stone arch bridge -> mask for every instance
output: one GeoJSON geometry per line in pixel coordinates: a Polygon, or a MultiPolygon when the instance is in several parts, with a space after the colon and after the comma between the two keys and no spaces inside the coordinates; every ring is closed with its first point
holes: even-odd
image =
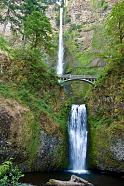
{"type": "Polygon", "coordinates": [[[67,74],[59,76],[59,82],[62,83],[70,81],[76,81],[74,80],[78,81],[76,80],[81,81],[82,81],[86,82],[90,84],[94,84],[97,78],[95,76],[85,75],[78,75],[67,74]]]}

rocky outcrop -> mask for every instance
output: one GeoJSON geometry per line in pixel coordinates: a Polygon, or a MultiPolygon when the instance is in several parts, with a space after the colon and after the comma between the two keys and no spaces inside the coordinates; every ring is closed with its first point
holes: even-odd
{"type": "MultiPolygon", "coordinates": [[[[101,23],[103,23],[107,16],[110,12],[112,8],[112,5],[117,2],[117,0],[113,1],[106,1],[98,0],[100,1],[78,0],[69,0],[68,3],[67,10],[67,14],[69,18],[70,16],[70,22],[65,25],[65,29],[67,29],[71,27],[73,25],[80,25],[81,27],[81,29],[79,31],[80,44],[84,46],[83,49],[83,50],[90,49],[92,43],[93,33],[94,28],[101,23]]],[[[78,29],[77,30],[78,32],[78,29]]]]}
{"type": "Polygon", "coordinates": [[[43,171],[51,169],[56,169],[65,166],[67,161],[65,136],[66,136],[65,132],[54,122],[45,113],[41,113],[39,120],[39,124],[36,120],[34,116],[30,109],[18,102],[13,99],[7,99],[0,96],[0,163],[1,163],[8,159],[13,158],[13,161],[21,167],[23,171],[43,171]]]}
{"type": "Polygon", "coordinates": [[[106,63],[103,59],[97,58],[95,59],[91,62],[90,67],[103,67],[107,64],[106,63]]]}
{"type": "Polygon", "coordinates": [[[64,142],[65,140],[63,136],[59,136],[55,134],[48,134],[41,130],[40,133],[40,139],[38,147],[37,154],[32,165],[32,170],[35,171],[44,171],[52,169],[64,168],[66,166],[67,160],[66,160],[67,158],[66,143],[64,142]]]}
{"type": "Polygon", "coordinates": [[[124,172],[124,116],[124,96],[123,92],[124,88],[124,68],[123,61],[121,61],[121,62],[113,64],[111,68],[107,71],[105,76],[101,78],[97,84],[92,90],[91,94],[88,99],[89,118],[90,136],[90,144],[89,151],[90,167],[99,168],[97,169],[116,171],[120,172],[124,172]]]}
{"type": "Polygon", "coordinates": [[[92,9],[90,2],[85,0],[86,1],[78,0],[70,0],[68,3],[67,10],[68,8],[68,13],[71,18],[71,23],[73,23],[74,25],[74,23],[78,24],[82,23],[80,24],[85,23],[83,24],[87,23],[91,23],[94,22],[96,18],[95,19],[95,15],[92,9]]]}
{"type": "Polygon", "coordinates": [[[98,21],[103,21],[104,19],[110,11],[112,7],[112,5],[119,1],[117,0],[105,0],[107,1],[101,0],[97,1],[83,0],[68,0],[68,4],[67,7],[68,13],[71,19],[71,23],[79,24],[86,23],[92,23],[98,21]]]}
{"type": "Polygon", "coordinates": [[[28,108],[25,107],[15,101],[10,99],[6,99],[2,97],[0,97],[0,148],[0,163],[1,163],[5,160],[10,158],[14,158],[16,162],[17,161],[19,160],[21,162],[27,160],[27,156],[25,150],[27,144],[29,139],[31,139],[31,133],[30,126],[33,120],[33,116],[28,108]]]}

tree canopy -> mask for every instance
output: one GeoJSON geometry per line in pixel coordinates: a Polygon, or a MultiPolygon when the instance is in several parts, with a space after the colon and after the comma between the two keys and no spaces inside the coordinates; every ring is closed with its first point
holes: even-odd
{"type": "Polygon", "coordinates": [[[9,0],[1,0],[0,3],[0,7],[1,11],[0,16],[0,23],[3,24],[4,24],[3,33],[6,31],[6,26],[9,22],[12,31],[17,32],[23,33],[23,23],[27,17],[28,15],[32,14],[33,11],[38,11],[44,13],[46,8],[45,4],[42,1],[42,0],[9,0]]]}
{"type": "Polygon", "coordinates": [[[3,24],[4,24],[3,33],[6,31],[6,27],[8,23],[11,25],[11,30],[17,30],[15,31],[19,30],[19,29],[21,25],[21,20],[20,7],[20,3],[18,1],[12,0],[1,0],[0,3],[0,7],[1,11],[0,16],[0,23],[3,24]]]}
{"type": "Polygon", "coordinates": [[[33,11],[35,12],[31,12],[33,13],[27,17],[24,23],[24,33],[26,36],[26,37],[31,44],[31,46],[37,48],[35,47],[40,47],[46,49],[50,46],[51,36],[52,31],[50,23],[48,18],[42,13],[38,11],[33,11]]]}
{"type": "Polygon", "coordinates": [[[119,1],[121,2],[116,3],[113,8],[112,11],[109,16],[106,22],[106,30],[109,37],[109,43],[110,47],[114,49],[116,51],[116,55],[123,55],[124,53],[124,1],[119,1]]]}

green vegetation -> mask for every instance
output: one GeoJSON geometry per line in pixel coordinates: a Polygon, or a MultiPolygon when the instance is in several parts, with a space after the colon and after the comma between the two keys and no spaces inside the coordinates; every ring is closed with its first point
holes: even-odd
{"type": "MultiPolygon", "coordinates": [[[[46,6],[44,7],[41,1],[37,0],[31,1],[30,0],[19,3],[14,1],[2,0],[0,4],[1,11],[0,16],[0,23],[4,25],[3,32],[5,35],[7,23],[10,23],[12,32],[10,39],[0,36],[0,48],[1,52],[0,71],[0,96],[7,99],[12,99],[29,110],[29,112],[24,115],[25,122],[24,123],[23,136],[24,147],[30,159],[30,164],[34,161],[38,151],[39,139],[41,130],[45,131],[47,135],[55,135],[55,137],[59,137],[65,142],[56,149],[52,158],[56,160],[56,154],[60,154],[63,159],[66,160],[66,154],[65,149],[67,149],[66,137],[67,131],[67,120],[70,103],[81,103],[85,101],[84,98],[91,87],[87,84],[80,82],[78,84],[75,82],[66,84],[67,95],[69,95],[70,99],[67,98],[63,92],[63,88],[58,84],[58,80],[55,73],[56,50],[57,46],[56,42],[57,36],[53,32],[49,20],[46,16],[45,12],[46,6]],[[27,132],[31,135],[26,137],[27,132]],[[5,14],[1,13],[5,10],[5,14]]],[[[65,69],[65,73],[91,75],[100,77],[94,87],[90,89],[90,93],[87,98],[89,106],[89,113],[90,133],[92,141],[91,144],[91,156],[95,162],[94,165],[99,165],[98,157],[107,149],[107,158],[103,162],[109,166],[113,164],[117,166],[117,163],[109,152],[110,144],[108,144],[115,135],[122,135],[123,128],[122,126],[123,120],[122,103],[124,98],[123,96],[124,80],[123,76],[124,46],[124,2],[122,1],[115,5],[107,20],[101,24],[72,24],[69,30],[64,33],[65,43],[65,61],[67,61],[65,69]],[[87,30],[92,38],[93,37],[92,42],[84,40],[87,36],[87,30]],[[103,63],[107,64],[105,68],[103,68],[97,63],[103,63]],[[99,153],[97,150],[97,145],[98,143],[99,153]],[[99,140],[102,135],[102,141],[99,140]],[[105,141],[106,137],[109,141],[105,141]]],[[[104,0],[93,1],[93,5],[95,9],[102,11],[106,9],[108,5],[104,0]]],[[[3,171],[2,175],[6,174],[6,171],[10,172],[11,163],[5,163],[2,169],[0,166],[0,171],[3,171]]],[[[16,184],[21,173],[12,176],[12,181],[16,184]]],[[[62,161],[58,159],[54,166],[58,167],[62,166],[62,161]]],[[[66,24],[68,24],[71,20],[69,16],[64,18],[66,24]]],[[[8,179],[9,178],[2,176],[3,182],[7,183],[8,179]]],[[[59,20],[57,16],[57,24],[59,20]]]]}
{"type": "MultiPolygon", "coordinates": [[[[97,30],[101,30],[94,26],[93,25],[91,29],[91,24],[87,29],[87,26],[85,25],[78,25],[74,24],[73,26],[72,24],[69,30],[65,32],[65,48],[66,46],[65,55],[66,59],[65,60],[65,73],[69,74],[84,75],[98,76],[100,75],[102,70],[103,70],[102,65],[101,66],[98,64],[103,64],[105,63],[104,59],[102,59],[100,52],[100,50],[98,50],[99,47],[104,45],[101,45],[102,41],[103,40],[99,41],[99,45],[98,47],[98,42],[97,38],[98,36],[98,32],[94,32],[97,30]],[[92,32],[93,28],[94,29],[93,40],[92,38],[92,43],[88,43],[86,40],[82,39],[82,38],[83,33],[85,38],[86,37],[85,34],[86,34],[85,30],[88,30],[92,32]],[[95,62],[95,66],[94,64],[95,62]]],[[[79,82],[78,80],[78,84],[75,82],[68,83],[68,87],[69,85],[71,92],[72,90],[72,96],[75,96],[75,98],[77,97],[74,102],[77,100],[77,102],[83,101],[84,103],[84,98],[91,86],[83,82],[79,82]],[[79,101],[78,97],[83,98],[79,101]],[[78,89],[78,93],[77,91],[78,89]]],[[[101,34],[99,31],[99,35],[101,34]]]]}
{"type": "Polygon", "coordinates": [[[112,10],[110,14],[108,16],[105,22],[104,21],[102,25],[96,25],[96,27],[94,31],[94,35],[92,43],[92,47],[96,55],[104,59],[105,61],[110,62],[116,61],[122,58],[123,57],[124,39],[124,31],[123,27],[124,23],[124,15],[123,11],[124,7],[124,2],[122,1],[120,1],[120,2],[114,5],[112,10]]]}
{"type": "Polygon", "coordinates": [[[123,113],[120,104],[120,109],[119,106],[119,102],[123,102],[124,97],[123,94],[124,81],[123,77],[124,69],[123,62],[121,60],[118,62],[113,62],[113,64],[109,64],[102,76],[101,75],[94,87],[93,86],[87,97],[92,97],[92,99],[88,101],[91,106],[91,110],[95,109],[94,108],[93,102],[99,104],[99,109],[95,112],[95,115],[93,114],[90,119],[92,120],[89,122],[93,124],[91,125],[95,128],[96,128],[104,124],[109,126],[114,123],[112,122],[119,121],[119,122],[123,121],[123,113]],[[110,104],[114,104],[114,109],[113,106],[113,105],[110,104]],[[106,85],[109,84],[109,87],[106,85]],[[97,95],[96,93],[97,91],[97,95]],[[98,102],[99,99],[99,103],[98,102]]]}
{"type": "MultiPolygon", "coordinates": [[[[123,146],[122,142],[124,138],[123,115],[123,108],[124,96],[123,92],[124,84],[124,55],[123,50],[124,52],[123,37],[123,30],[124,18],[123,20],[124,12],[123,13],[124,6],[124,2],[120,1],[119,3],[115,4],[112,11],[109,15],[107,21],[106,19],[105,28],[102,32],[104,36],[103,43],[103,47],[100,48],[99,36],[98,34],[98,39],[92,41],[95,48],[102,49],[100,53],[101,57],[107,60],[107,65],[100,75],[100,76],[94,87],[93,86],[87,97],[89,118],[88,119],[89,123],[90,137],[89,162],[90,166],[92,167],[109,170],[115,170],[120,172],[124,170],[123,163],[123,159],[121,156],[122,150],[116,150],[123,146]],[[105,48],[104,46],[105,42],[105,48]]],[[[98,31],[97,30],[96,35],[98,31]]]]}
{"type": "MultiPolygon", "coordinates": [[[[8,22],[10,23],[12,28],[11,37],[7,38],[1,35],[0,38],[0,43],[1,55],[2,57],[0,62],[1,66],[0,77],[0,95],[3,99],[15,101],[21,105],[28,110],[26,113],[22,114],[23,121],[22,122],[22,131],[21,135],[19,139],[19,143],[25,152],[30,169],[35,159],[37,154],[40,141],[39,137],[42,130],[49,136],[53,135],[61,141],[60,145],[56,150],[51,156],[55,156],[52,161],[53,161],[53,167],[62,167],[66,161],[65,155],[66,143],[63,146],[66,137],[67,127],[66,125],[67,121],[67,115],[69,107],[69,101],[65,100],[65,96],[63,92],[63,88],[58,84],[58,80],[54,69],[55,65],[56,57],[56,35],[52,33],[52,29],[49,20],[45,14],[45,8],[40,1],[23,1],[22,3],[12,4],[5,5],[6,2],[3,0],[1,3],[1,9],[9,12],[14,11],[14,18],[12,21],[9,13],[8,18],[3,19],[1,12],[1,22],[6,26],[8,22]],[[62,158],[56,160],[56,153],[62,154],[62,158]],[[17,18],[18,20],[16,27],[13,22],[17,18]]],[[[6,27],[4,31],[6,33],[6,27]]]]}
{"type": "Polygon", "coordinates": [[[108,3],[104,0],[91,0],[91,5],[92,3],[93,8],[99,10],[99,9],[103,11],[107,9],[108,7],[108,3]]]}
{"type": "Polygon", "coordinates": [[[23,35],[23,25],[26,18],[34,11],[36,11],[44,13],[46,8],[42,2],[42,1],[37,0],[29,1],[31,0],[20,2],[22,3],[12,0],[2,0],[0,3],[1,14],[0,15],[0,23],[4,24],[3,31],[4,34],[6,31],[6,27],[8,23],[11,25],[11,29],[13,32],[13,34],[19,34],[19,33],[23,35]],[[5,13],[2,13],[3,12],[5,13]]]}
{"type": "MultiPolygon", "coordinates": [[[[28,106],[29,107],[32,114],[33,114],[33,118],[32,119],[32,115],[28,115],[26,119],[25,117],[25,130],[23,134],[23,136],[25,139],[24,145],[26,146],[26,150],[30,158],[29,157],[29,161],[30,165],[33,161],[37,153],[37,149],[39,144],[39,133],[41,128],[43,127],[44,130],[44,126],[41,121],[40,118],[43,114],[44,119],[48,117],[52,125],[48,123],[44,124],[47,125],[47,132],[52,133],[52,129],[51,127],[55,128],[60,127],[60,131],[61,129],[63,134],[67,129],[66,128],[68,108],[68,103],[65,102],[65,106],[62,105],[60,108],[59,113],[58,111],[56,112],[53,110],[51,106],[46,103],[45,102],[43,98],[42,99],[38,98],[39,97],[35,95],[30,93],[29,90],[22,87],[18,88],[13,84],[9,85],[2,83],[0,85],[0,95],[5,97],[6,98],[11,98],[17,101],[27,107],[28,106]],[[29,140],[28,138],[26,142],[26,135],[25,133],[27,130],[32,133],[29,140]],[[29,121],[31,122],[30,125],[30,127],[28,123],[29,121]],[[27,121],[27,125],[26,123],[27,121]]],[[[59,128],[58,131],[56,134],[59,132],[59,128]]]]}
{"type": "Polygon", "coordinates": [[[24,25],[24,32],[26,39],[31,44],[32,48],[43,47],[46,49],[48,49],[50,44],[52,34],[51,27],[49,20],[45,15],[40,12],[36,11],[32,12],[25,20],[24,25]]]}
{"type": "Polygon", "coordinates": [[[8,43],[6,39],[4,39],[0,34],[0,50],[4,51],[8,51],[9,49],[9,41],[8,43]]]}
{"type": "MultiPolygon", "coordinates": [[[[102,24],[97,24],[87,25],[83,25],[72,24],[70,28],[65,34],[66,55],[66,60],[68,63],[66,69],[67,67],[66,73],[71,72],[75,74],[81,74],[85,73],[90,75],[95,74],[99,76],[100,73],[102,68],[96,67],[96,68],[92,66],[92,62],[99,57],[99,61],[108,63],[115,60],[122,58],[123,54],[124,43],[123,35],[124,37],[124,25],[123,27],[124,21],[124,15],[123,11],[124,7],[124,2],[120,0],[120,2],[114,5],[112,11],[108,16],[106,20],[107,21],[102,22],[102,24]],[[82,36],[81,36],[80,32],[82,32],[84,37],[88,37],[87,36],[84,32],[88,31],[90,36],[90,31],[94,32],[93,33],[93,36],[92,43],[88,43],[88,41],[86,41],[82,40],[82,36]]],[[[103,5],[105,1],[93,1],[93,3],[99,3],[103,5]]]]}
{"type": "Polygon", "coordinates": [[[18,169],[18,167],[13,165],[12,162],[13,161],[8,161],[4,162],[1,166],[0,164],[0,185],[5,186],[13,185],[14,186],[18,186],[19,184],[19,182],[18,182],[21,177],[23,177],[23,176],[22,172],[18,169]]]}
{"type": "MultiPolygon", "coordinates": [[[[70,74],[78,74],[93,75],[98,77],[98,81],[97,81],[95,86],[96,86],[101,83],[103,83],[104,77],[105,79],[108,72],[108,71],[112,70],[112,64],[117,62],[118,63],[123,61],[124,41],[123,37],[124,33],[123,29],[124,19],[124,15],[123,11],[124,7],[124,2],[120,0],[120,2],[114,5],[113,4],[113,8],[111,12],[108,16],[106,20],[101,23],[89,24],[79,24],[81,25],[73,24],[71,25],[69,30],[65,32],[65,44],[66,50],[65,54],[66,60],[65,69],[66,73],[70,74]],[[86,41],[85,38],[88,34],[89,40],[90,41],[86,41]],[[92,40],[90,39],[90,35],[93,36],[92,40]],[[81,37],[83,36],[84,38],[81,37]]],[[[105,1],[93,1],[93,4],[97,4],[96,9],[103,8],[103,10],[106,3],[105,1]]],[[[83,88],[85,89],[82,88],[81,92],[85,92],[85,94],[81,93],[80,97],[81,96],[85,96],[88,92],[90,90],[85,87],[83,88]]],[[[72,84],[72,88],[76,90],[77,88],[73,85],[72,84]]]]}
{"type": "MultiPolygon", "coordinates": [[[[66,55],[66,62],[67,60],[66,69],[66,73],[76,74],[80,74],[91,75],[99,76],[100,73],[102,68],[96,65],[94,66],[92,65],[92,61],[96,60],[95,59],[103,57],[104,56],[100,53],[103,53],[100,48],[104,49],[103,48],[104,44],[102,44],[102,40],[100,40],[102,36],[99,28],[94,26],[94,33],[92,43],[92,47],[90,48],[85,48],[85,45],[84,47],[82,39],[80,35],[80,30],[82,30],[86,29],[84,25],[84,29],[82,25],[72,25],[72,26],[69,31],[65,32],[65,37],[66,55]]],[[[100,62],[104,62],[102,58],[100,62]]],[[[106,43],[106,40],[105,41],[106,43]]]]}
{"type": "MultiPolygon", "coordinates": [[[[54,70],[50,69],[50,65],[46,64],[45,58],[44,47],[42,49],[39,44],[32,48],[31,43],[27,41],[29,43],[24,47],[18,48],[12,48],[10,44],[6,40],[1,37],[1,44],[2,42],[1,48],[6,52],[8,56],[8,60],[2,61],[1,62],[5,68],[2,69],[0,87],[0,95],[3,97],[15,100],[26,107],[30,109],[31,114],[25,117],[25,130],[23,134],[23,138],[25,139],[24,144],[27,153],[29,157],[29,162],[31,165],[36,156],[39,143],[39,138],[41,127],[44,131],[44,127],[40,118],[42,117],[42,113],[44,118],[49,118],[50,120],[46,119],[47,123],[49,129],[45,132],[51,131],[49,132],[52,133],[51,127],[59,131],[66,133],[66,126],[68,107],[68,102],[61,100],[59,100],[59,96],[63,90],[59,85],[54,70]],[[26,133],[28,130],[30,135],[26,141],[26,133]],[[67,105],[67,109],[63,109],[63,104],[67,105]],[[30,126],[29,124],[30,121],[30,126]]],[[[49,48],[47,45],[48,49],[47,50],[49,54],[45,54],[50,55],[49,49],[51,51],[51,45],[49,48]]]]}
{"type": "Polygon", "coordinates": [[[124,54],[124,10],[123,12],[124,8],[124,1],[120,1],[120,2],[116,4],[113,8],[111,13],[108,18],[106,24],[106,30],[108,35],[109,41],[109,49],[111,48],[110,52],[111,52],[112,57],[118,59],[122,58],[122,57],[124,54]]]}

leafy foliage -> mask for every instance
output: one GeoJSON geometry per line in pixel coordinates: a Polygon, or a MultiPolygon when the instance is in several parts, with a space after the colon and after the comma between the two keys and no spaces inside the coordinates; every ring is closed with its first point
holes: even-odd
{"type": "Polygon", "coordinates": [[[33,11],[35,12],[31,12],[33,13],[27,17],[24,23],[24,32],[26,37],[29,41],[30,43],[31,41],[31,46],[36,48],[39,47],[45,47],[43,48],[48,49],[50,47],[51,35],[52,29],[51,31],[51,26],[49,20],[44,14],[37,11],[33,11]]]}
{"type": "Polygon", "coordinates": [[[48,65],[44,62],[44,58],[42,53],[39,49],[33,48],[32,50],[29,46],[29,48],[22,49],[18,49],[14,51],[13,56],[14,60],[12,64],[11,65],[9,72],[8,70],[9,81],[10,79],[21,87],[22,86],[24,86],[31,90],[33,92],[37,92],[37,94],[40,90],[40,93],[43,97],[44,95],[44,94],[49,88],[53,86],[54,87],[56,83],[57,85],[57,80],[53,72],[49,69],[48,70],[48,65]],[[48,79],[48,81],[44,82],[44,79],[48,79]]]}
{"type": "Polygon", "coordinates": [[[15,31],[16,30],[20,30],[21,22],[21,16],[19,12],[20,8],[20,3],[19,5],[18,1],[13,0],[9,1],[11,0],[3,0],[0,2],[0,6],[2,10],[3,9],[1,12],[0,17],[0,21],[3,25],[4,23],[4,28],[3,32],[5,32],[7,24],[10,23],[11,25],[11,30],[15,31]]]}
{"type": "Polygon", "coordinates": [[[15,33],[19,32],[19,33],[23,34],[23,26],[24,22],[28,15],[29,16],[34,11],[36,11],[44,13],[46,8],[42,2],[41,0],[32,0],[34,1],[28,0],[21,1],[13,0],[1,0],[0,5],[1,11],[2,9],[0,16],[0,23],[4,24],[3,33],[5,33],[7,24],[9,23],[10,25],[11,30],[15,33]]]}
{"type": "Polygon", "coordinates": [[[31,0],[33,1],[29,0],[24,0],[22,4],[21,3],[21,8],[20,6],[23,16],[24,20],[28,15],[32,14],[32,12],[36,11],[44,13],[47,6],[45,6],[45,3],[44,5],[43,0],[31,0]]]}
{"type": "MultiPolygon", "coordinates": [[[[79,37],[79,34],[77,28],[76,31],[71,29],[71,30],[68,31],[70,32],[66,32],[65,35],[66,54],[66,60],[69,62],[66,65],[66,73],[77,74],[94,75],[98,75],[101,69],[100,69],[97,67],[91,67],[91,62],[97,57],[95,56],[99,57],[96,54],[96,53],[98,46],[97,47],[98,43],[95,41],[94,42],[92,45],[94,44],[95,46],[92,47],[91,49],[83,50],[83,46],[82,43],[77,43],[78,41],[79,40],[75,39],[79,37]]],[[[98,35],[97,37],[94,33],[94,40],[96,40],[97,40],[98,35]]],[[[99,45],[100,47],[101,45],[99,44],[99,45]]],[[[98,42],[100,43],[100,41],[98,42]]]]}
{"type": "Polygon", "coordinates": [[[7,40],[0,35],[0,50],[5,51],[9,51],[10,48],[9,43],[7,40]]]}
{"type": "Polygon", "coordinates": [[[114,49],[113,50],[112,55],[116,57],[116,58],[119,57],[124,54],[124,1],[119,1],[121,2],[116,3],[112,10],[112,11],[109,16],[106,22],[106,30],[109,37],[109,44],[110,48],[114,49]]]}
{"type": "Polygon", "coordinates": [[[18,184],[19,178],[23,176],[22,172],[19,170],[17,166],[13,166],[12,162],[11,161],[7,161],[5,162],[1,165],[0,166],[0,185],[5,186],[12,186],[10,185],[17,186],[18,184]]]}
{"type": "Polygon", "coordinates": [[[91,0],[91,3],[94,8],[97,9],[103,10],[103,11],[107,9],[108,5],[108,3],[104,0],[91,0]]]}

